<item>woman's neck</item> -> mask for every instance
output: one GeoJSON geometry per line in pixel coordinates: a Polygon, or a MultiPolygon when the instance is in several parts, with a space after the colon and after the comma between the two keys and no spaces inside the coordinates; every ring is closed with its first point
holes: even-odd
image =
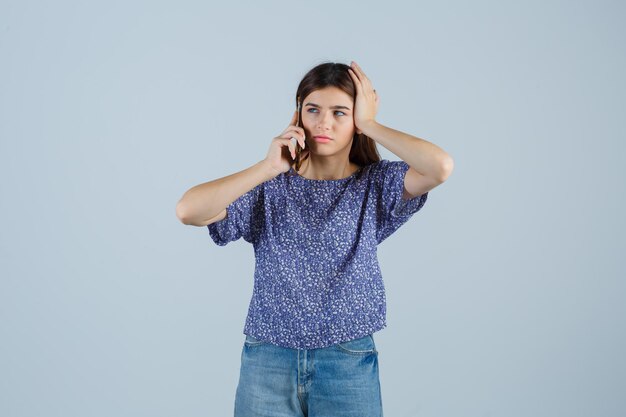
{"type": "Polygon", "coordinates": [[[311,153],[308,158],[304,161],[298,174],[304,178],[316,180],[333,180],[346,178],[361,168],[358,165],[350,162],[348,158],[340,161],[331,157],[321,158],[315,158],[311,153]]]}

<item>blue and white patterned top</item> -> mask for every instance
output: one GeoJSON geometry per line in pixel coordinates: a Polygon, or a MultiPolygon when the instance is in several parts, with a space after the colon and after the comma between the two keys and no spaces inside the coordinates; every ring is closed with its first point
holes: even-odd
{"type": "Polygon", "coordinates": [[[385,291],[377,256],[377,245],[393,233],[425,204],[428,193],[403,201],[404,178],[409,166],[406,162],[382,160],[364,167],[346,178],[331,180],[305,179],[290,168],[290,175],[283,173],[257,186],[230,204],[225,218],[207,226],[210,236],[217,245],[223,246],[242,237],[253,245],[256,257],[253,292],[243,333],[279,346],[297,349],[321,348],[364,336],[386,327],[386,302],[385,291]]]}

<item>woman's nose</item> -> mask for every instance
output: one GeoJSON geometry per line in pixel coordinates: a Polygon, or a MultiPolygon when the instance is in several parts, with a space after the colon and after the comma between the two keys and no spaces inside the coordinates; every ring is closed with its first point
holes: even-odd
{"type": "Polygon", "coordinates": [[[321,130],[325,130],[331,127],[333,121],[332,116],[332,112],[325,112],[327,113],[323,113],[319,119],[318,128],[321,130]]]}

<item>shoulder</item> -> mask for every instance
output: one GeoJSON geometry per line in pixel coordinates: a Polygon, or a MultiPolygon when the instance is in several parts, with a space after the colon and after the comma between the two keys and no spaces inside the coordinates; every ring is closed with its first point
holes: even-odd
{"type": "Polygon", "coordinates": [[[371,177],[378,179],[384,179],[394,175],[398,176],[403,176],[409,168],[409,166],[405,161],[399,160],[395,161],[382,159],[368,165],[363,168],[368,174],[371,177]]]}
{"type": "Polygon", "coordinates": [[[381,160],[373,162],[370,164],[365,166],[365,168],[384,170],[384,169],[388,169],[405,165],[409,166],[408,165],[405,161],[401,160],[393,160],[381,159],[381,160]]]}
{"type": "Polygon", "coordinates": [[[293,186],[293,182],[296,180],[287,172],[283,172],[272,178],[257,185],[256,188],[256,193],[263,201],[281,199],[293,186]]]}

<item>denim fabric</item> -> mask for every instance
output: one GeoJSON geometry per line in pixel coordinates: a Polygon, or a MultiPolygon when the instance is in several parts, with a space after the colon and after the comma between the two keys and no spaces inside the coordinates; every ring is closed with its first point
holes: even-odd
{"type": "Polygon", "coordinates": [[[235,398],[234,417],[348,417],[383,417],[378,365],[378,353],[374,342],[373,335],[369,335],[323,348],[311,349],[295,349],[278,346],[246,335],[242,351],[240,375],[235,398]]]}

